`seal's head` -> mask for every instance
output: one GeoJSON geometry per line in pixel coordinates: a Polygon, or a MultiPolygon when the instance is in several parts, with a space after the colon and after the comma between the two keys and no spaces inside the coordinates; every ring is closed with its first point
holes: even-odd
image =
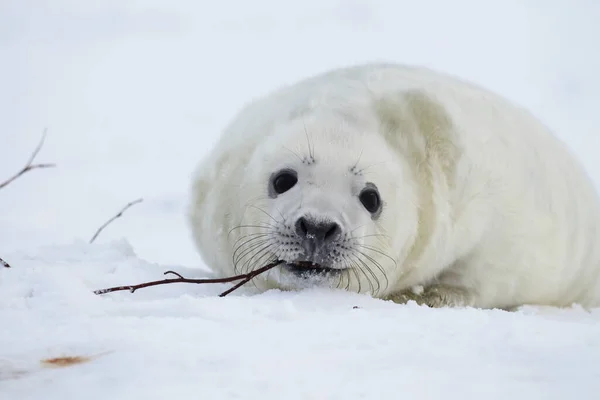
{"type": "Polygon", "coordinates": [[[330,115],[307,115],[274,127],[271,135],[257,147],[244,168],[244,178],[236,195],[242,208],[239,223],[231,229],[229,236],[234,272],[241,273],[258,268],[278,259],[285,262],[267,275],[269,286],[290,289],[315,286],[338,287],[354,291],[382,295],[401,272],[398,265],[412,244],[418,221],[414,186],[409,165],[390,147],[382,135],[372,134],[371,129],[380,129],[375,125],[349,123],[347,118],[336,118],[330,115]]]}

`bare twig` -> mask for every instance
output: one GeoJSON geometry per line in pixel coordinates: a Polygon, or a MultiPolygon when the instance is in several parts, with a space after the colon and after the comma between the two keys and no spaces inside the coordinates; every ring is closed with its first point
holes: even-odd
{"type": "Polygon", "coordinates": [[[36,169],[50,168],[55,167],[55,164],[46,163],[36,164],[32,164],[35,158],[41,149],[44,143],[47,131],[45,128],[42,137],[38,145],[23,168],[13,176],[4,182],[0,183],[0,189],[1,189],[8,185],[21,176],[31,170],[36,169]]]}
{"type": "Polygon", "coordinates": [[[126,210],[134,205],[142,202],[144,200],[141,198],[136,200],[129,203],[118,212],[117,214],[107,221],[101,226],[100,226],[91,239],[89,243],[93,243],[100,233],[111,223],[115,220],[121,217],[126,210]]]}
{"type": "MultiPolygon", "coordinates": [[[[55,167],[55,164],[46,163],[34,164],[33,163],[36,157],[40,151],[45,141],[45,138],[47,133],[47,129],[44,129],[41,139],[37,146],[32,153],[24,167],[14,175],[5,181],[0,183],[0,189],[5,187],[26,173],[34,169],[39,169],[50,168],[55,167]]],[[[4,260],[0,257],[0,266],[7,268],[11,268],[10,264],[9,264],[4,260]]]]}
{"type": "Polygon", "coordinates": [[[128,290],[132,293],[139,289],[154,286],[173,283],[193,283],[197,284],[212,283],[226,283],[240,280],[242,281],[219,295],[219,297],[223,297],[234,291],[260,274],[269,270],[284,262],[282,261],[277,261],[255,270],[248,273],[225,278],[207,279],[191,279],[185,278],[177,272],[171,271],[164,272],[164,276],[170,274],[177,276],[177,278],[154,281],[134,285],[120,286],[104,289],[95,290],[94,293],[99,295],[112,292],[128,290]]]}

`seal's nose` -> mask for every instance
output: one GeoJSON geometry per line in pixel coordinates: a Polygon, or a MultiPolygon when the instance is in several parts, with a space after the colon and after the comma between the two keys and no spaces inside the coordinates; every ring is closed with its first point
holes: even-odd
{"type": "Polygon", "coordinates": [[[297,235],[304,240],[312,242],[313,245],[318,248],[334,241],[341,235],[341,229],[339,225],[332,221],[318,221],[312,217],[302,216],[296,222],[295,227],[297,235]]]}

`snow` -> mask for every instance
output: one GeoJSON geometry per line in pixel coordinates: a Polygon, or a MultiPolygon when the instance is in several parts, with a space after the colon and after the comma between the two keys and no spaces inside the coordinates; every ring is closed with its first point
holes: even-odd
{"type": "Polygon", "coordinates": [[[54,169],[32,171],[0,191],[0,256],[13,266],[0,269],[0,399],[163,399],[168,398],[327,399],[382,398],[596,399],[600,392],[600,309],[525,307],[514,313],[468,309],[430,309],[413,304],[398,305],[347,292],[318,290],[257,293],[250,285],[222,299],[216,296],[230,285],[169,285],[97,296],[94,289],[159,279],[171,268],[190,278],[209,275],[193,247],[183,214],[192,169],[218,137],[219,131],[245,102],[277,87],[333,67],[370,61],[392,61],[424,65],[473,80],[529,108],[557,132],[580,158],[596,183],[600,183],[600,164],[597,160],[600,93],[600,53],[596,50],[600,4],[592,0],[482,2],[477,0],[367,1],[306,0],[301,2],[223,0],[219,2],[106,0],[102,2],[3,0],[0,11],[0,182],[21,168],[45,130],[48,138],[36,161],[57,163],[54,169]],[[94,244],[87,243],[98,227],[127,203],[139,197],[145,198],[104,230],[94,244]],[[91,357],[88,361],[63,368],[49,367],[40,360],[68,356],[91,357]]]}

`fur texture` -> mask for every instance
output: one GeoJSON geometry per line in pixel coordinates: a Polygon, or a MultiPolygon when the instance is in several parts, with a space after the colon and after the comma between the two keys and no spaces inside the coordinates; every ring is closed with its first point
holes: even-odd
{"type": "Polygon", "coordinates": [[[524,304],[600,306],[600,209],[596,192],[583,170],[561,142],[530,113],[475,85],[423,68],[381,64],[359,66],[331,71],[279,90],[246,106],[227,128],[211,154],[200,165],[193,186],[189,217],[194,239],[206,264],[224,276],[267,265],[269,261],[297,257],[297,242],[281,239],[294,236],[292,222],[306,213],[340,224],[346,246],[333,265],[344,273],[305,278],[279,267],[255,282],[259,287],[293,289],[317,285],[338,287],[400,302],[411,300],[432,306],[464,306],[510,308],[524,304]],[[269,195],[269,181],[275,172],[289,167],[299,175],[297,185],[275,198],[269,195]],[[368,182],[377,186],[383,205],[379,216],[369,214],[357,197],[368,182]]]}

